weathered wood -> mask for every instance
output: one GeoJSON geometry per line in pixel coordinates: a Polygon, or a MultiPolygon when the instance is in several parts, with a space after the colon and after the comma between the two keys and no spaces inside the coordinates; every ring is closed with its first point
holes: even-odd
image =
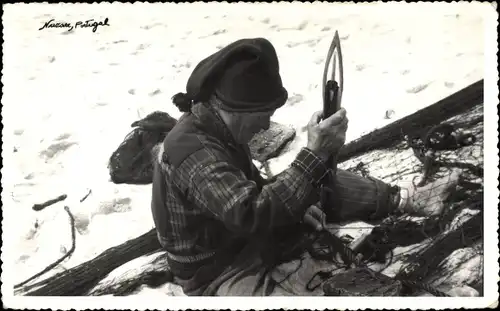
{"type": "Polygon", "coordinates": [[[150,255],[146,255],[136,259],[116,269],[89,291],[88,295],[93,296],[108,295],[123,296],[132,294],[142,286],[146,285],[150,287],[156,287],[173,281],[173,277],[168,264],[166,253],[161,250],[150,255]]]}
{"type": "Polygon", "coordinates": [[[402,133],[411,134],[418,132],[422,129],[439,123],[449,118],[460,114],[484,102],[484,80],[482,79],[455,93],[435,103],[412,114],[371,132],[345,145],[339,152],[338,159],[339,163],[347,160],[357,155],[376,149],[388,147],[400,141],[402,137],[402,133]]]}
{"type": "Polygon", "coordinates": [[[287,144],[295,138],[296,132],[292,127],[281,124],[272,121],[269,129],[255,135],[250,142],[249,145],[253,159],[263,163],[272,158],[277,157],[287,144]]]}

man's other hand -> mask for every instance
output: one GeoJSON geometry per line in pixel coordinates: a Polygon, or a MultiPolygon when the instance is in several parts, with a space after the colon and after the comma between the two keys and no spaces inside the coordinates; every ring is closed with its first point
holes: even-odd
{"type": "Polygon", "coordinates": [[[318,231],[320,231],[325,227],[326,223],[326,216],[324,212],[317,206],[315,205],[311,205],[307,210],[304,216],[304,222],[313,228],[318,231]]]}

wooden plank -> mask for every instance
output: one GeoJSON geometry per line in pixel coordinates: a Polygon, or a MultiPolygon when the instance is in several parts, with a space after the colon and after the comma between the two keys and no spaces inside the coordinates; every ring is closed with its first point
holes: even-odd
{"type": "Polygon", "coordinates": [[[274,122],[271,122],[269,129],[255,135],[249,143],[249,147],[251,151],[252,158],[262,163],[263,163],[272,158],[279,156],[288,143],[294,139],[296,134],[295,130],[292,127],[274,122]]]}

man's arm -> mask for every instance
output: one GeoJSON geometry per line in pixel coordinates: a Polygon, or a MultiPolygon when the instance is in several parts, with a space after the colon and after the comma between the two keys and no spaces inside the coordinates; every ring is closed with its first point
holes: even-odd
{"type": "Polygon", "coordinates": [[[319,199],[317,185],[326,173],[326,168],[322,161],[313,153],[304,147],[299,153],[290,168],[286,169],[275,181],[264,186],[259,193],[257,183],[246,178],[243,172],[226,161],[223,155],[213,151],[204,149],[193,154],[185,160],[177,170],[177,186],[188,195],[188,199],[200,207],[209,211],[218,219],[225,223],[228,229],[238,233],[255,234],[265,234],[279,226],[301,222],[306,209],[319,199]]]}

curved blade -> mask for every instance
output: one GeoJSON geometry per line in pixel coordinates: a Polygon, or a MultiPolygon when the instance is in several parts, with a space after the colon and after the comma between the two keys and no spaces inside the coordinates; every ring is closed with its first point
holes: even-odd
{"type": "MultiPolygon", "coordinates": [[[[337,81],[339,86],[339,87],[336,106],[337,110],[341,108],[341,104],[343,91],[344,80],[343,71],[343,61],[340,39],[337,31],[335,34],[334,40],[335,39],[337,43],[336,56],[338,56],[338,66],[339,72],[338,70],[339,76],[338,74],[339,80],[337,81]]],[[[333,64],[334,67],[332,76],[332,80],[336,79],[335,78],[335,61],[333,64]]]]}
{"type": "Polygon", "coordinates": [[[336,48],[337,44],[336,38],[335,36],[331,43],[330,47],[328,51],[324,68],[323,76],[322,85],[323,103],[327,100],[325,97],[326,96],[325,91],[326,84],[328,79],[328,71],[331,59],[336,48]]]}
{"type": "Polygon", "coordinates": [[[331,61],[332,63],[332,72],[330,80],[337,82],[339,87],[337,98],[336,107],[337,110],[340,109],[343,90],[343,61],[341,48],[339,34],[338,36],[338,31],[336,31],[333,39],[327,54],[326,61],[324,69],[322,86],[323,90],[323,100],[325,103],[325,87],[328,80],[328,72],[331,61]],[[339,81],[335,80],[336,71],[337,63],[337,58],[338,56],[339,77],[339,81]]]}

